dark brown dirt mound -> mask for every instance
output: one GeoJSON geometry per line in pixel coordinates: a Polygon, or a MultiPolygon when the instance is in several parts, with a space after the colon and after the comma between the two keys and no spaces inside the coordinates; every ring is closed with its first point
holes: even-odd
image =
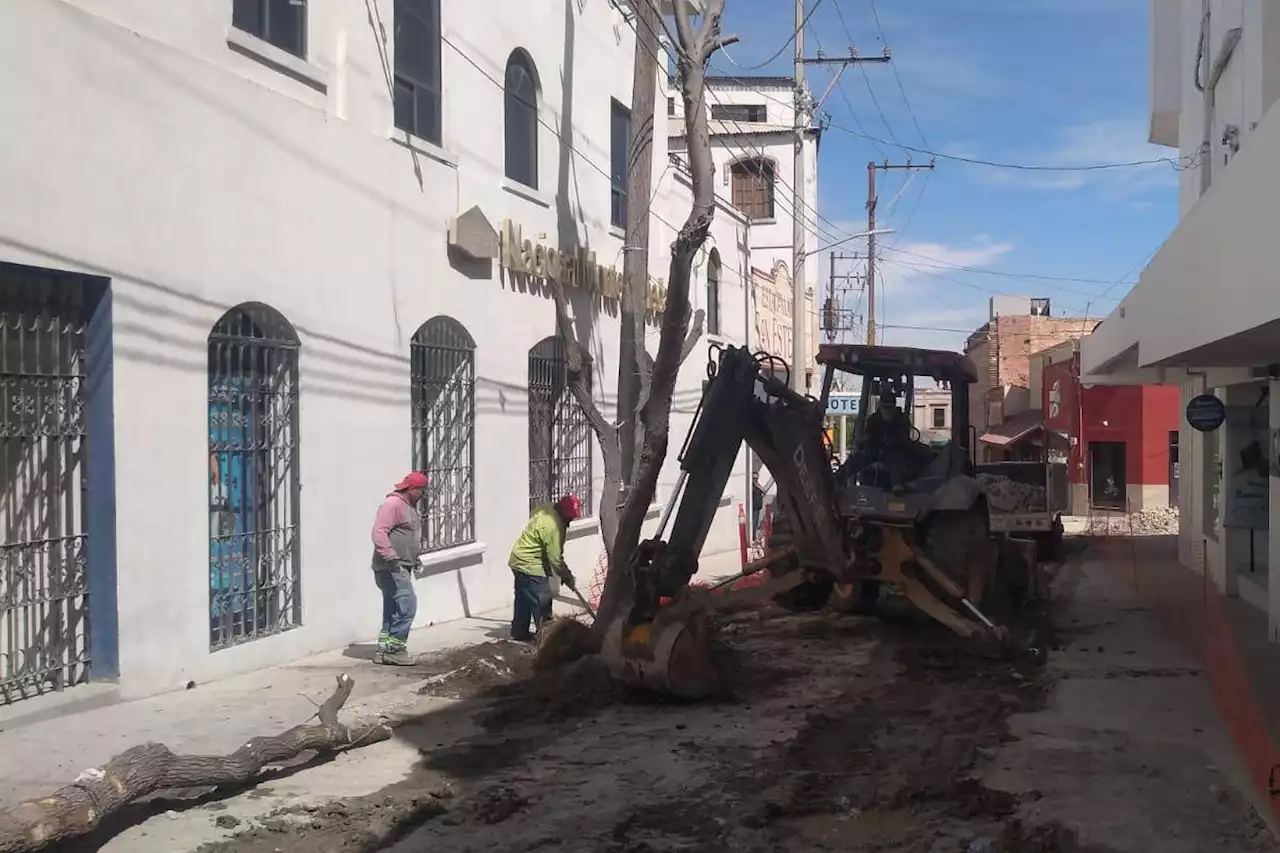
{"type": "Polygon", "coordinates": [[[621,690],[612,680],[603,662],[596,657],[587,657],[547,671],[537,673],[526,679],[498,686],[487,691],[487,696],[495,700],[494,706],[480,716],[479,722],[487,729],[494,730],[517,724],[549,722],[591,715],[621,699],[621,690]]]}
{"type": "Polygon", "coordinates": [[[425,683],[418,690],[418,694],[456,699],[463,699],[481,696],[494,687],[509,684],[533,673],[533,648],[524,645],[500,640],[448,652],[426,659],[420,664],[426,676],[425,683]]]}

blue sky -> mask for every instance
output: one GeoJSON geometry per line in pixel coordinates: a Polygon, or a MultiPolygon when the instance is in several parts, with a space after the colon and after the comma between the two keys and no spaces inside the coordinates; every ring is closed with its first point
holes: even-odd
{"type": "MultiPolygon", "coordinates": [[[[946,154],[1014,164],[1074,166],[1176,157],[1178,152],[1147,144],[1148,0],[875,0],[876,23],[871,0],[805,0],[814,11],[806,34],[807,52],[845,53],[851,37],[864,56],[880,52],[882,28],[902,85],[887,65],[852,66],[822,108],[832,122],[822,141],[818,178],[824,235],[865,230],[866,163],[871,160],[928,162],[929,156],[869,142],[850,130],[946,154]],[[912,122],[913,110],[927,145],[912,122]]],[[[1177,174],[1169,164],[1090,172],[1037,172],[979,166],[939,158],[935,172],[917,174],[904,188],[902,171],[880,176],[881,226],[899,230],[883,237],[883,342],[960,349],[963,333],[893,329],[895,325],[971,330],[984,322],[992,291],[1051,297],[1055,315],[1106,316],[1129,287],[1111,282],[1134,280],[1144,260],[1171,231],[1177,220],[1177,174]],[[1087,281],[1037,280],[1025,274],[1087,281]]],[[[776,52],[793,28],[793,6],[782,0],[727,0],[725,32],[739,34],[741,42],[713,59],[713,73],[741,75],[776,52]]],[[[791,75],[790,48],[776,62],[750,73],[791,75]]],[[[833,72],[820,68],[810,70],[810,87],[820,96],[833,72]]]]}

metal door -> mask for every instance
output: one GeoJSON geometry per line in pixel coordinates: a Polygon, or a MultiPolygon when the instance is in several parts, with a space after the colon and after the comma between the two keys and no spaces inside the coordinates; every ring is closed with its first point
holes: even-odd
{"type": "Polygon", "coordinates": [[[86,681],[89,674],[85,505],[85,342],[87,311],[83,284],[69,280],[6,278],[0,282],[0,504],[0,705],[86,681]]]}

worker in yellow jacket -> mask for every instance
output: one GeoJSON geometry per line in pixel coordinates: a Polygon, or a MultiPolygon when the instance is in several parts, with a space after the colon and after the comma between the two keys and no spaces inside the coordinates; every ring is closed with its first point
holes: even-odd
{"type": "Polygon", "coordinates": [[[514,605],[510,635],[513,640],[524,642],[532,641],[534,636],[530,629],[530,621],[539,629],[551,618],[553,598],[549,575],[552,571],[569,589],[576,589],[576,582],[564,559],[564,544],[568,525],[581,516],[581,502],[576,495],[565,495],[554,504],[544,504],[535,508],[510,553],[509,564],[514,576],[514,605]]]}

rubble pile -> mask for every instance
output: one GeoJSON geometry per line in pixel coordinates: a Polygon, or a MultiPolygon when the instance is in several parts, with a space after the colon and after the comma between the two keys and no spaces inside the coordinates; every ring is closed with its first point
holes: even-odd
{"type": "Polygon", "coordinates": [[[1006,476],[985,473],[981,473],[975,478],[986,494],[990,508],[998,513],[1035,513],[1045,511],[1047,504],[1047,491],[1045,485],[1020,483],[1006,476]]]}
{"type": "Polygon", "coordinates": [[[1093,536],[1149,536],[1176,535],[1179,531],[1179,511],[1177,507],[1155,507],[1130,514],[1094,515],[1089,518],[1086,528],[1086,534],[1093,536]]]}

